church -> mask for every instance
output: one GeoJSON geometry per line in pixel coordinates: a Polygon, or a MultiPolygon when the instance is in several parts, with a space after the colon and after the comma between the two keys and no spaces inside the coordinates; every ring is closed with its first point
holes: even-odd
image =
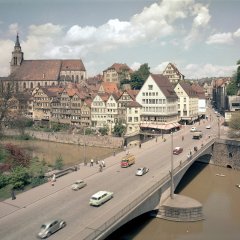
{"type": "Polygon", "coordinates": [[[42,86],[53,86],[64,85],[67,83],[79,83],[85,81],[87,77],[86,70],[84,65],[81,59],[68,59],[60,60],[62,59],[36,60],[24,60],[24,54],[22,51],[19,39],[19,35],[17,34],[14,48],[12,53],[12,57],[10,63],[10,75],[3,81],[6,83],[14,83],[15,91],[20,91],[31,90],[37,87],[42,86]]]}

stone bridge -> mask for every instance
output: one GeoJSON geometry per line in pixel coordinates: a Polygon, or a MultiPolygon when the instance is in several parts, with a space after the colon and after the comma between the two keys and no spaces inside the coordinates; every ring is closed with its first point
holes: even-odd
{"type": "MultiPolygon", "coordinates": [[[[166,175],[164,178],[156,180],[154,183],[150,182],[150,183],[146,185],[145,190],[140,192],[136,194],[135,199],[127,199],[128,203],[125,205],[122,203],[119,207],[119,211],[116,215],[105,222],[99,227],[99,222],[96,226],[98,225],[97,230],[93,231],[90,228],[89,231],[86,229],[84,234],[85,236],[84,240],[90,240],[95,239],[97,240],[104,239],[108,236],[113,232],[122,226],[126,223],[139,216],[145,213],[157,210],[161,207],[162,203],[170,196],[171,178],[169,173],[166,173],[166,175]],[[122,206],[126,206],[126,207],[122,208],[122,206]]],[[[212,154],[214,143],[216,139],[210,139],[202,148],[197,151],[189,158],[184,161],[178,166],[173,170],[174,189],[175,189],[183,177],[186,172],[193,163],[197,160],[206,155],[211,156],[212,154]]],[[[184,219],[187,220],[191,221],[191,219],[184,219]]],[[[211,159],[209,156],[209,160],[211,159]]],[[[94,223],[93,228],[94,230],[94,223]]]]}

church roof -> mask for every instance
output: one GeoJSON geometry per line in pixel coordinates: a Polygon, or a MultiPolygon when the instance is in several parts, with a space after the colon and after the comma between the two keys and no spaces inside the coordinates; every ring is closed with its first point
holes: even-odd
{"type": "Polygon", "coordinates": [[[81,59],[68,59],[66,60],[62,60],[62,64],[61,69],[63,71],[71,71],[69,70],[76,71],[86,71],[85,67],[81,59]]]}
{"type": "Polygon", "coordinates": [[[61,64],[61,60],[24,60],[21,65],[18,69],[12,73],[11,73],[9,77],[14,80],[34,81],[45,80],[58,80],[60,71],[61,64]]]}
{"type": "Polygon", "coordinates": [[[78,59],[79,60],[23,60],[21,66],[12,73],[11,73],[9,77],[14,80],[34,81],[38,81],[43,80],[48,81],[58,80],[60,76],[60,71],[68,71],[66,70],[73,71],[77,70],[80,71],[86,71],[84,66],[82,60],[78,59]]]}

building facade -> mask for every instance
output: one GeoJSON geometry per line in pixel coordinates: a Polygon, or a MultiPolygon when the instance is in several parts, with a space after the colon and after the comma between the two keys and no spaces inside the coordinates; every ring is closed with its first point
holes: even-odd
{"type": "Polygon", "coordinates": [[[166,66],[166,67],[162,74],[168,78],[171,83],[176,84],[180,81],[184,80],[184,77],[186,77],[182,74],[180,72],[174,64],[170,63],[166,66]]]}

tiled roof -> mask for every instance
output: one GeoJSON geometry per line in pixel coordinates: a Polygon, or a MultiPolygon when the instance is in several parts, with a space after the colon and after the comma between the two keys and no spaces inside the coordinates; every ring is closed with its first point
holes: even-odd
{"type": "Polygon", "coordinates": [[[61,62],[60,60],[24,60],[19,68],[11,74],[10,75],[9,77],[14,80],[39,81],[42,80],[57,80],[59,77],[61,62]]]}
{"type": "Polygon", "coordinates": [[[61,60],[62,64],[61,65],[61,71],[86,71],[85,67],[81,59],[69,59],[65,60],[61,60]]]}
{"type": "Polygon", "coordinates": [[[135,101],[131,101],[127,103],[127,107],[131,108],[132,107],[136,107],[134,108],[138,107],[142,107],[142,105],[135,101]]]}
{"type": "Polygon", "coordinates": [[[113,65],[105,70],[104,71],[104,72],[111,69],[115,69],[117,73],[119,73],[123,70],[126,70],[130,72],[131,73],[133,72],[131,68],[130,67],[129,68],[127,64],[115,63],[113,65]]]}
{"type": "Polygon", "coordinates": [[[179,82],[180,85],[189,97],[198,97],[196,92],[195,92],[190,84],[186,82],[179,82]]]}
{"type": "Polygon", "coordinates": [[[60,71],[63,70],[73,70],[86,71],[84,66],[82,62],[82,60],[24,60],[19,68],[14,71],[9,77],[14,80],[31,81],[39,81],[43,80],[48,81],[58,80],[60,76],[60,71]]]}
{"type": "Polygon", "coordinates": [[[110,82],[104,82],[100,85],[102,85],[106,93],[113,93],[118,91],[118,88],[116,83],[110,82]]]}
{"type": "Polygon", "coordinates": [[[164,94],[166,98],[178,98],[168,78],[161,74],[150,74],[150,75],[156,83],[163,93],[164,94]]]}

